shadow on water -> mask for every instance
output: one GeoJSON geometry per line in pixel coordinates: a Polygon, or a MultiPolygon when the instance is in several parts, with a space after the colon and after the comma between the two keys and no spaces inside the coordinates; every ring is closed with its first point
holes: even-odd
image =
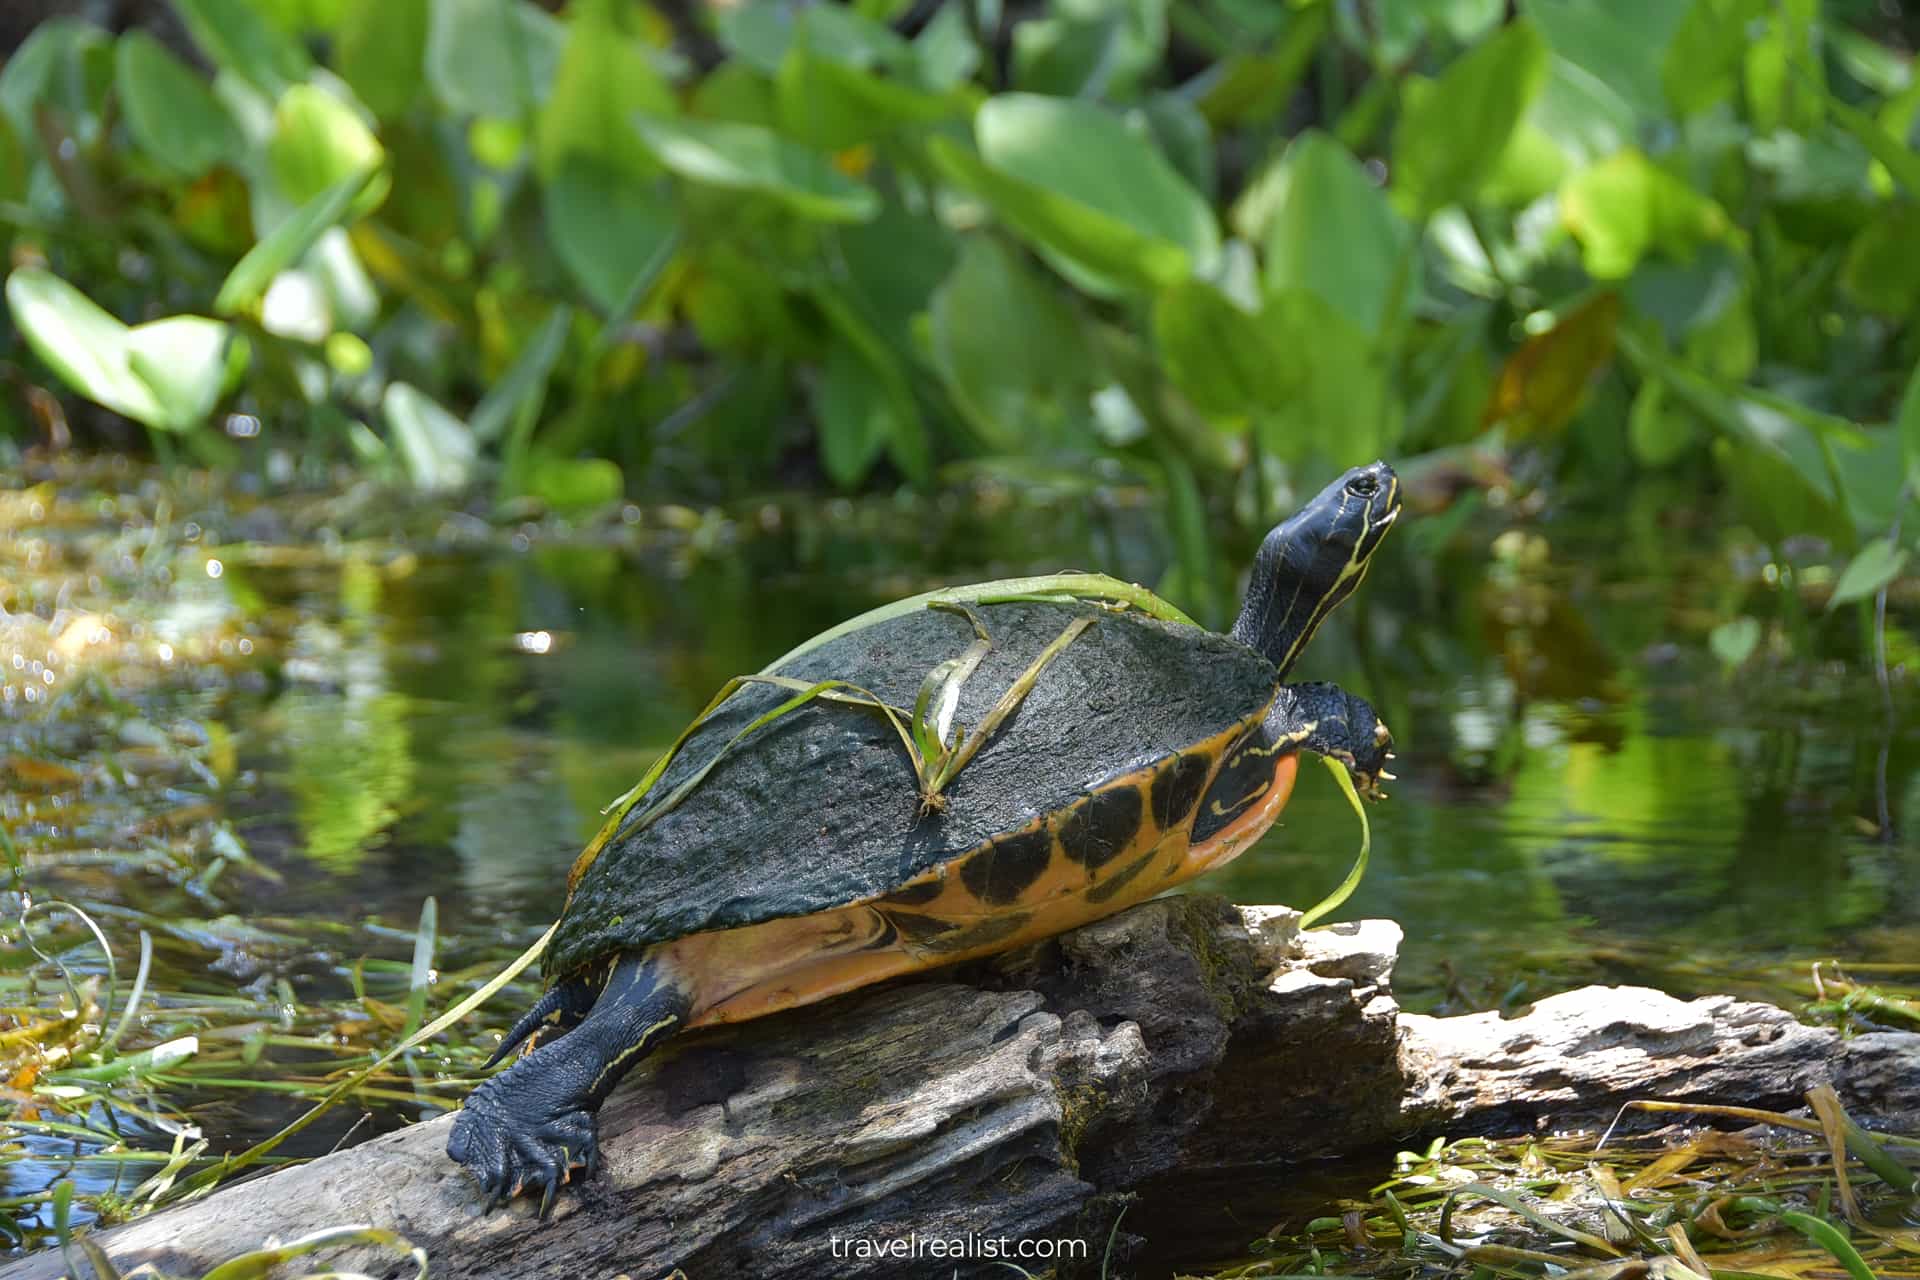
{"type": "MultiPolygon", "coordinates": [[[[1897,684],[1895,727],[1885,725],[1872,679],[1859,666],[1813,658],[1724,671],[1706,641],[1739,581],[1714,530],[1665,527],[1636,504],[1627,536],[1571,517],[1516,529],[1494,512],[1466,509],[1409,529],[1301,666],[1300,679],[1336,679],[1374,699],[1401,740],[1392,799],[1373,809],[1373,869],[1343,916],[1390,915],[1408,930],[1397,987],[1410,1007],[1445,1010],[1512,1006],[1583,981],[1642,982],[1685,994],[1726,989],[1794,1001],[1811,957],[1908,961],[1920,951],[1920,849],[1872,830],[1876,759],[1887,750],[1890,810],[1899,831],[1920,802],[1912,687],[1897,684]]],[[[266,641],[218,682],[162,681],[136,698],[147,721],[192,720],[231,740],[235,781],[206,796],[266,874],[227,873],[218,886],[222,917],[326,919],[358,930],[323,947],[214,944],[171,948],[159,960],[170,986],[341,994],[361,946],[402,961],[423,898],[437,897],[444,964],[474,963],[523,946],[561,905],[566,869],[610,799],[627,788],[720,684],[852,613],[934,584],[1085,565],[1151,583],[1162,569],[1150,514],[1127,496],[1014,504],[998,493],[938,509],[873,503],[749,509],[724,520],[685,513],[672,537],[511,538],[468,549],[301,558],[232,556],[217,589],[266,641]]],[[[1335,787],[1311,769],[1279,828],[1202,888],[1248,902],[1312,903],[1344,875],[1358,832],[1335,787]]],[[[198,1114],[216,1150],[270,1133],[299,1106],[208,1093],[198,1114]]],[[[199,908],[186,888],[86,882],[87,894],[189,919],[199,908]]],[[[52,878],[86,830],[39,815],[52,878]]],[[[1277,1217],[1241,1196],[1209,1238],[1232,1240],[1243,1216],[1258,1234],[1277,1217]]],[[[80,754],[85,743],[27,739],[16,715],[13,751],[80,754]]],[[[289,1151],[309,1154],[338,1140],[350,1117],[289,1151]]],[[[34,1173],[15,1167],[11,1187],[30,1190],[34,1173]]],[[[15,835],[32,826],[13,804],[15,835]]]]}

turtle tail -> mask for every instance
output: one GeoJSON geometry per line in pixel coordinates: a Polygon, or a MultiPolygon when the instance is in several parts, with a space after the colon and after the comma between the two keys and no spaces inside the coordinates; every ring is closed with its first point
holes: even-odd
{"type": "Polygon", "coordinates": [[[481,1069],[489,1070],[507,1057],[524,1041],[550,1026],[565,1034],[581,1022],[592,1007],[599,993],[599,987],[577,976],[558,982],[543,993],[539,1000],[516,1021],[481,1069]]]}

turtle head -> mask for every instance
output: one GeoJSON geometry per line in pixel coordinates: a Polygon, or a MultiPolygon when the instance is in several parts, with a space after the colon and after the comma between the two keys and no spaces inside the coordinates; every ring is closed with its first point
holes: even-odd
{"type": "Polygon", "coordinates": [[[1371,557],[1400,513],[1400,487],[1394,471],[1383,461],[1351,469],[1265,537],[1258,554],[1243,607],[1231,635],[1264,654],[1285,677],[1321,623],[1361,582],[1371,557]]]}

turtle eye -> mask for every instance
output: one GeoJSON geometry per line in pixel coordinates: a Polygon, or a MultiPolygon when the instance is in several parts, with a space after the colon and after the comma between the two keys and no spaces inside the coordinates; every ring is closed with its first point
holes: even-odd
{"type": "Polygon", "coordinates": [[[1378,489],[1378,480],[1370,473],[1362,473],[1349,482],[1347,486],[1348,491],[1358,497],[1365,499],[1373,497],[1378,489]]]}

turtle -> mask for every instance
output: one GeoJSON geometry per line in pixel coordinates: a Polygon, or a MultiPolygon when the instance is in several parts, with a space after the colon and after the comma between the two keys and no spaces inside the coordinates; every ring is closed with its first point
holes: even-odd
{"type": "Polygon", "coordinates": [[[879,609],[825,632],[716,700],[681,740],[643,798],[579,856],[544,961],[545,993],[504,1035],[489,1069],[526,1041],[531,1049],[471,1092],[457,1114],[446,1151],[477,1178],[490,1209],[526,1190],[539,1191],[542,1218],[576,1169],[591,1177],[599,1162],[595,1113],[621,1077],[677,1033],[806,1005],[901,975],[986,955],[1105,917],[1235,858],[1272,825],[1289,797],[1303,749],[1341,761],[1363,793],[1376,797],[1393,737],[1366,701],[1332,684],[1285,682],[1316,628],[1357,586],[1400,510],[1399,480],[1384,461],[1350,470],[1263,538],[1238,618],[1226,636],[1107,601],[981,589],[879,609]],[[950,766],[928,785],[928,753],[950,766]]]}

